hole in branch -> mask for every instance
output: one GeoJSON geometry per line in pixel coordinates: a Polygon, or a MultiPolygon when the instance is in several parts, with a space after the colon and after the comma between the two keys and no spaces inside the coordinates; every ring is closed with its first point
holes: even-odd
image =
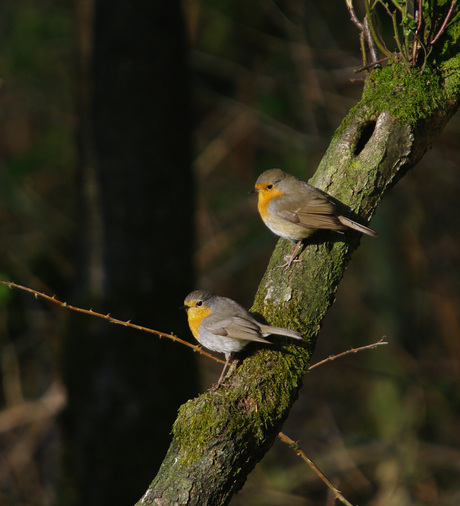
{"type": "Polygon", "coordinates": [[[356,144],[355,150],[354,151],[354,155],[357,156],[360,154],[365,147],[367,143],[370,139],[375,129],[376,123],[375,121],[370,121],[364,126],[361,132],[361,135],[356,144]]]}

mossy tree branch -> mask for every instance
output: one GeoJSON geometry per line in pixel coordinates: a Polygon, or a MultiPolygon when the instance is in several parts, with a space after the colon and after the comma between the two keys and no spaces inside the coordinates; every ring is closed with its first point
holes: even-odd
{"type": "MultiPolygon", "coordinates": [[[[331,232],[318,232],[306,246],[301,256],[303,262],[294,264],[288,272],[275,268],[292,249],[292,244],[284,240],[279,241],[258,290],[253,308],[271,324],[301,331],[306,336],[303,345],[281,338],[271,347],[248,347],[244,357],[219,389],[205,393],[182,406],[173,429],[173,440],[159,472],[139,504],[190,504],[227,504],[234,493],[242,487],[248,474],[271,446],[289,412],[308,369],[310,359],[323,318],[334,299],[337,288],[352,254],[359,244],[360,235],[351,231],[341,236],[331,232]]],[[[345,203],[360,217],[370,218],[386,192],[417,163],[457,109],[460,95],[460,56],[455,48],[459,21],[448,30],[443,48],[421,74],[420,69],[409,69],[397,63],[375,70],[368,76],[361,101],[348,115],[336,133],[311,183],[345,203]]]]}

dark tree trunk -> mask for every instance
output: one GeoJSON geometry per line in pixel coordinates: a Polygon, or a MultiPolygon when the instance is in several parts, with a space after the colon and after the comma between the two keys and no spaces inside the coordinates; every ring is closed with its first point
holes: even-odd
{"type": "MultiPolygon", "coordinates": [[[[193,284],[193,183],[190,166],[188,92],[183,21],[179,1],[100,1],[76,3],[79,65],[81,78],[79,93],[80,123],[79,135],[81,167],[79,181],[81,200],[81,230],[77,287],[79,304],[110,312],[114,316],[157,329],[185,333],[185,319],[178,309],[193,284]]],[[[162,460],[169,444],[169,432],[179,404],[196,392],[196,370],[193,356],[178,345],[109,324],[75,316],[65,350],[64,363],[69,405],[63,421],[67,440],[68,485],[65,504],[131,505],[140,497],[162,460]]]]}

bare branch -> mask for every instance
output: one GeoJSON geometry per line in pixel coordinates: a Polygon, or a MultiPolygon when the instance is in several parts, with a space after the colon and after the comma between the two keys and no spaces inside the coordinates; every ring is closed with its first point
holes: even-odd
{"type": "Polygon", "coordinates": [[[371,58],[371,62],[376,65],[379,62],[378,57],[376,46],[376,44],[372,36],[370,29],[368,16],[367,15],[364,19],[364,28],[363,32],[368,46],[371,58]]]}
{"type": "Polygon", "coordinates": [[[346,5],[350,15],[352,22],[357,26],[359,30],[363,31],[364,28],[362,23],[359,20],[354,10],[353,4],[353,0],[346,0],[346,5]]]}
{"type": "Polygon", "coordinates": [[[449,21],[455,6],[457,2],[457,0],[453,0],[441,27],[436,35],[433,39],[428,45],[433,46],[439,39],[443,33],[449,21]]]}
{"type": "Polygon", "coordinates": [[[54,303],[64,308],[77,312],[103,319],[111,323],[157,335],[160,338],[165,337],[193,349],[193,350],[214,360],[221,363],[225,363],[225,361],[209,353],[199,346],[194,345],[172,334],[169,334],[132,323],[130,320],[126,321],[121,320],[111,317],[110,313],[105,315],[97,312],[92,309],[85,309],[71,305],[65,302],[58,300],[55,295],[51,296],[21,285],[11,282],[0,280],[0,284],[7,286],[11,289],[15,288],[32,294],[37,298],[41,298],[54,303]]]}
{"type": "Polygon", "coordinates": [[[331,482],[327,478],[324,474],[318,467],[300,448],[297,443],[290,438],[286,435],[281,432],[278,434],[278,438],[283,442],[291,447],[297,454],[303,460],[308,463],[313,470],[332,492],[335,498],[344,504],[348,506],[353,506],[331,482]]]}
{"type": "Polygon", "coordinates": [[[379,49],[386,57],[390,58],[394,58],[394,56],[388,49],[380,38],[378,33],[377,33],[372,20],[372,14],[371,9],[369,4],[369,0],[365,0],[366,14],[367,21],[370,34],[373,40],[379,49]]]}
{"type": "Polygon", "coordinates": [[[341,353],[337,355],[329,356],[329,357],[314,364],[310,366],[309,371],[316,367],[324,364],[324,363],[332,361],[336,359],[352,353],[356,353],[361,351],[373,349],[379,346],[388,344],[388,342],[382,340],[385,338],[381,338],[378,342],[367,345],[357,348],[352,348],[341,353]]]}

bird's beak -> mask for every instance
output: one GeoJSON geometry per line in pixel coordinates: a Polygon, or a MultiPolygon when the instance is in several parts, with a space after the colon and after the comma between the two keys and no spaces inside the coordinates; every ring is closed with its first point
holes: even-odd
{"type": "Polygon", "coordinates": [[[260,191],[258,190],[260,189],[254,188],[248,192],[249,194],[253,193],[257,193],[260,191]]]}

